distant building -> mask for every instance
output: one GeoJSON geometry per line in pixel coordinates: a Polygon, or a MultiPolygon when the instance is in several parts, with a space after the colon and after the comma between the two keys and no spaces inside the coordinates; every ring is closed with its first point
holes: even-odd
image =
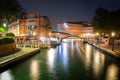
{"type": "Polygon", "coordinates": [[[74,36],[85,37],[93,37],[94,33],[92,25],[90,23],[82,21],[83,22],[67,22],[58,24],[57,27],[58,31],[60,31],[68,33],[74,36]]]}
{"type": "Polygon", "coordinates": [[[43,37],[49,37],[49,33],[51,32],[51,24],[49,19],[48,16],[40,16],[40,14],[35,14],[31,13],[29,14],[25,17],[22,19],[16,21],[10,24],[8,28],[8,31],[14,33],[17,39],[17,42],[24,43],[24,41],[30,40],[28,41],[32,40],[30,41],[36,40],[34,41],[39,42],[42,36],[43,37]]]}

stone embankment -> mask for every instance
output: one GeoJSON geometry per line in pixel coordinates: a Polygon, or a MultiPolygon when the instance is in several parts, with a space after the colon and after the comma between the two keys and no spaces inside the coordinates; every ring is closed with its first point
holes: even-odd
{"type": "Polygon", "coordinates": [[[98,44],[98,45],[94,43],[93,44],[89,43],[87,44],[90,44],[95,47],[104,52],[105,53],[106,53],[115,58],[120,58],[120,49],[119,51],[115,50],[113,52],[110,45],[105,46],[107,45],[104,44],[98,44]]]}
{"type": "Polygon", "coordinates": [[[11,54],[16,51],[16,44],[15,43],[12,43],[8,44],[0,45],[0,57],[6,56],[11,54]]]}
{"type": "Polygon", "coordinates": [[[0,58],[0,72],[5,69],[12,65],[13,65],[18,62],[20,62],[27,58],[28,58],[33,55],[41,51],[40,50],[39,48],[21,48],[21,50],[17,52],[16,52],[13,54],[8,55],[0,58]]]}

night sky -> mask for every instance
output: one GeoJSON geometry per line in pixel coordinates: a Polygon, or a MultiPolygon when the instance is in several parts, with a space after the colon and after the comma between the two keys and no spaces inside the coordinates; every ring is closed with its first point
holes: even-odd
{"type": "Polygon", "coordinates": [[[24,8],[26,9],[28,13],[36,13],[40,12],[41,16],[49,16],[50,19],[52,24],[52,27],[56,27],[57,24],[61,22],[70,21],[91,21],[91,20],[94,15],[95,10],[98,8],[103,8],[107,9],[111,11],[112,10],[116,10],[120,9],[120,0],[18,0],[21,4],[23,7],[24,8]]]}

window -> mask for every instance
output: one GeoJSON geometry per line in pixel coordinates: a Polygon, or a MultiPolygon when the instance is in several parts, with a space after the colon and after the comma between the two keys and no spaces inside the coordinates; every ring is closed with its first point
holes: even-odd
{"type": "Polygon", "coordinates": [[[26,26],[27,31],[29,28],[29,26],[26,26]]]}
{"type": "Polygon", "coordinates": [[[28,35],[32,33],[30,32],[26,32],[27,35],[28,33],[28,35]]]}
{"type": "Polygon", "coordinates": [[[20,27],[20,31],[22,29],[22,25],[20,25],[19,29],[20,27]]]}
{"type": "Polygon", "coordinates": [[[23,32],[19,32],[20,36],[22,33],[23,32]]]}
{"type": "Polygon", "coordinates": [[[26,26],[26,29],[33,30],[33,29],[37,29],[37,26],[35,25],[30,25],[26,26]]]}
{"type": "Polygon", "coordinates": [[[33,29],[32,25],[30,25],[29,28],[31,31],[33,29]]]}

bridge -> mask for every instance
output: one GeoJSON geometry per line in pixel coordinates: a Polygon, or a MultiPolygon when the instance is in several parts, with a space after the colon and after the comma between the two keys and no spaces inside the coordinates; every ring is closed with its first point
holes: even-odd
{"type": "Polygon", "coordinates": [[[71,33],[60,30],[52,30],[53,35],[55,35],[55,36],[63,39],[68,38],[76,38],[74,37],[79,38],[83,38],[78,35],[71,34],[71,33]]]}

